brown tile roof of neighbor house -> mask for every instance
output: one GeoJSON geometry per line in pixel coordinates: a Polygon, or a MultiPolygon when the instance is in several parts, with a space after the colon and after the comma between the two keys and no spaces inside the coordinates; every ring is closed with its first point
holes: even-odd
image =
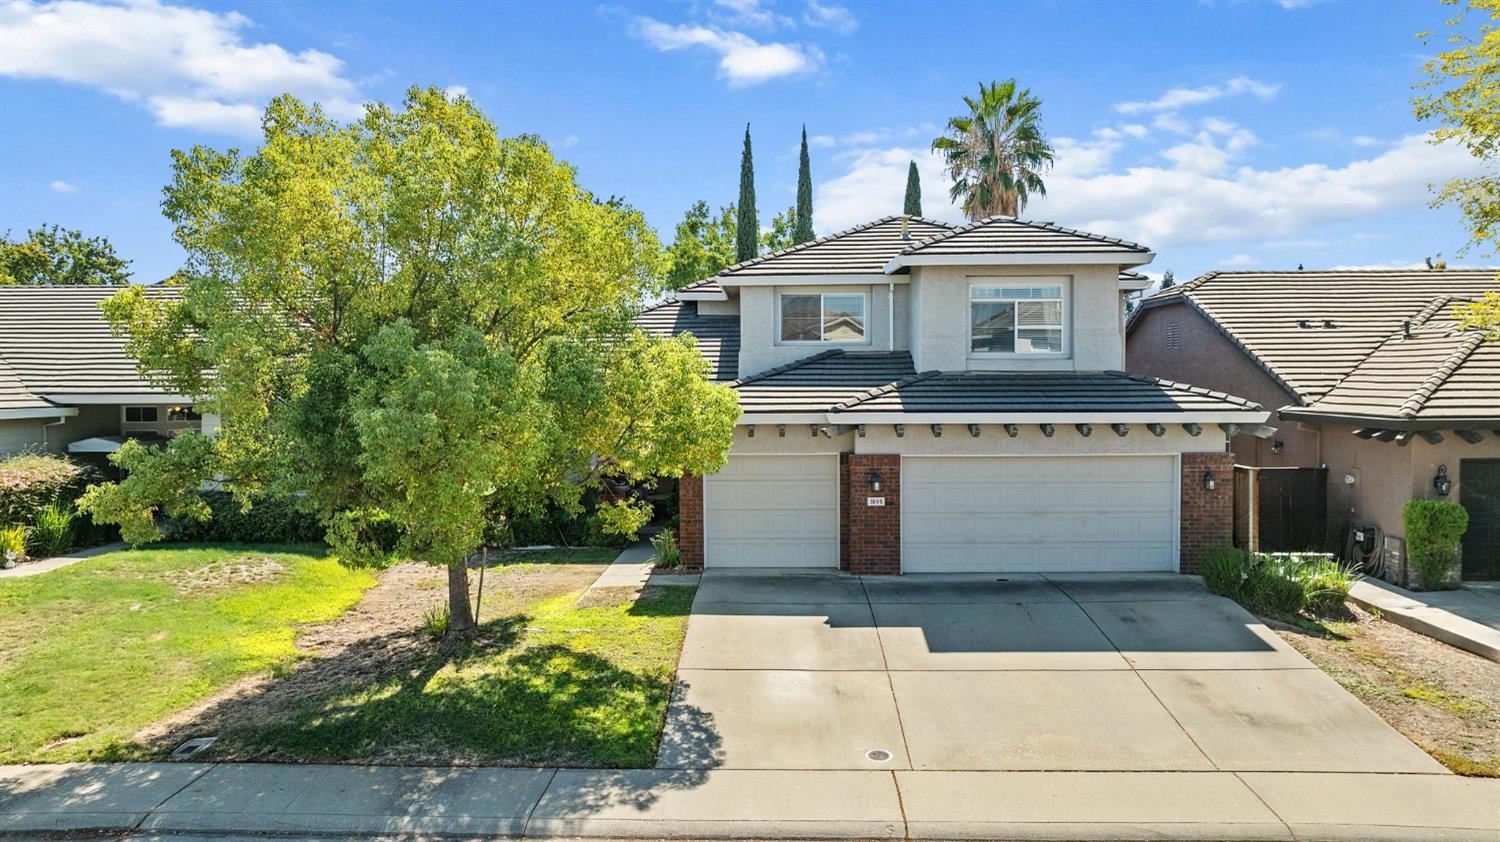
{"type": "Polygon", "coordinates": [[[706,316],[699,313],[698,302],[686,302],[670,299],[639,313],[633,320],[643,331],[660,336],[672,336],[689,331],[694,335],[698,351],[709,361],[711,379],[718,381],[733,380],[737,375],[740,338],[739,316],[706,316]]]}
{"type": "Polygon", "coordinates": [[[738,380],[730,385],[740,393],[740,405],[746,413],[780,413],[803,412],[825,413],[834,405],[883,386],[916,375],[908,352],[885,352],[830,350],[738,380]]]}
{"type": "MultiPolygon", "coordinates": [[[[125,352],[125,340],[114,336],[98,305],[119,289],[105,286],[8,286],[0,286],[0,357],[32,396],[107,394],[165,396],[168,392],[146,381],[136,371],[136,361],[125,352]]],[[[153,294],[176,295],[176,289],[162,288],[153,294]]]]}
{"type": "Polygon", "coordinates": [[[1024,220],[1008,216],[993,216],[930,237],[901,251],[902,255],[1044,254],[1049,253],[1117,253],[1128,256],[1150,254],[1150,249],[1140,244],[1060,226],[1050,222],[1024,220]]]}
{"type": "Polygon", "coordinates": [[[888,216],[874,221],[727,267],[716,276],[718,280],[768,276],[815,275],[882,274],[886,263],[904,248],[925,237],[951,230],[953,226],[939,221],[917,217],[888,216]],[[906,222],[907,238],[902,237],[903,218],[906,222]]]}
{"type": "Polygon", "coordinates": [[[928,373],[886,386],[835,406],[833,412],[878,412],[931,414],[954,413],[1109,413],[1168,413],[1260,410],[1260,405],[1223,393],[1143,376],[1112,371],[1104,372],[1017,373],[979,372],[928,373]]]}
{"type": "MultiPolygon", "coordinates": [[[[1402,322],[1427,319],[1452,305],[1500,288],[1495,269],[1410,270],[1354,270],[1210,273],[1176,288],[1142,300],[1128,322],[1133,327],[1150,309],[1182,303],[1202,313],[1211,323],[1289,391],[1303,406],[1326,395],[1401,329],[1402,322]]],[[[1434,360],[1412,356],[1410,364],[1437,365],[1434,360]]],[[[1388,407],[1394,412],[1402,400],[1388,407]]]]}
{"type": "Polygon", "coordinates": [[[1291,407],[1281,413],[1288,418],[1337,420],[1383,427],[1397,426],[1415,431],[1500,423],[1500,343],[1486,342],[1479,331],[1460,331],[1446,302],[1426,319],[1414,319],[1412,327],[1395,331],[1328,392],[1305,407],[1291,407]]]}

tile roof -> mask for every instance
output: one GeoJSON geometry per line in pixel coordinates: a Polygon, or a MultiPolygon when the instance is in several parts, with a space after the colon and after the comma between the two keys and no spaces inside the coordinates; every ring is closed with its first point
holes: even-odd
{"type": "Polygon", "coordinates": [[[740,405],[746,413],[827,412],[833,406],[877,388],[916,375],[908,352],[848,351],[837,349],[828,351],[730,383],[740,394],[740,405]]]}
{"type": "MultiPolygon", "coordinates": [[[[162,396],[168,393],[136,374],[136,361],[125,353],[125,339],[114,337],[98,305],[119,288],[102,286],[36,286],[0,285],[0,358],[31,395],[137,394],[144,396],[162,396]]],[[[176,289],[160,288],[154,294],[177,295],[176,289]]]]}
{"type": "Polygon", "coordinates": [[[1128,256],[1150,254],[1150,249],[1137,243],[1063,227],[1050,222],[1023,220],[1007,216],[993,216],[930,237],[901,251],[901,255],[1039,254],[1046,253],[1117,253],[1128,256]]]}
{"type": "Polygon", "coordinates": [[[897,215],[883,218],[728,267],[716,275],[718,279],[769,276],[804,275],[882,274],[889,260],[915,241],[951,230],[953,226],[935,220],[897,215]],[[902,219],[907,221],[908,238],[902,238],[902,219]]]}
{"type": "Polygon", "coordinates": [[[887,386],[833,407],[833,412],[938,414],[943,413],[1177,413],[1211,411],[1259,411],[1259,405],[1227,394],[1158,379],[1112,371],[1039,373],[997,372],[928,373],[887,386]]]}
{"type": "Polygon", "coordinates": [[[1142,300],[1129,321],[1132,327],[1149,309],[1184,302],[1201,313],[1303,404],[1314,402],[1341,382],[1407,322],[1446,309],[1451,303],[1476,298],[1488,290],[1500,289],[1495,269],[1411,270],[1354,270],[1210,273],[1181,286],[1142,300]]]}
{"type": "Polygon", "coordinates": [[[1365,418],[1377,427],[1389,422],[1420,428],[1476,422],[1491,424],[1500,420],[1500,343],[1483,341],[1481,332],[1460,330],[1446,305],[1407,332],[1399,328],[1327,393],[1307,406],[1284,410],[1287,418],[1340,418],[1355,422],[1365,418]]]}
{"type": "Polygon", "coordinates": [[[908,352],[865,352],[830,350],[729,384],[740,392],[740,403],[746,414],[755,413],[1100,413],[1179,413],[1209,411],[1255,411],[1260,406],[1222,393],[1120,372],[1056,373],[915,373],[908,352]]]}
{"type": "Polygon", "coordinates": [[[31,393],[5,362],[0,358],[0,412],[15,412],[31,410],[46,410],[55,408],[54,404],[31,393]]]}
{"type": "Polygon", "coordinates": [[[680,293],[692,293],[723,294],[724,290],[716,278],[708,278],[690,284],[677,291],[680,293]]]}
{"type": "Polygon", "coordinates": [[[697,342],[697,349],[709,361],[712,380],[719,381],[733,380],[737,375],[740,338],[739,316],[706,316],[699,313],[698,303],[669,299],[638,314],[633,320],[643,331],[660,336],[673,336],[685,332],[692,332],[697,342]]]}

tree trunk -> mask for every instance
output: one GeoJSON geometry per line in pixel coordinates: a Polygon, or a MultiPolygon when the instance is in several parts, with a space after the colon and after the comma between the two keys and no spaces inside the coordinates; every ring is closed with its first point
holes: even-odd
{"type": "Polygon", "coordinates": [[[448,591],[450,615],[447,635],[467,636],[473,634],[476,628],[471,609],[466,559],[448,565],[448,591]]]}

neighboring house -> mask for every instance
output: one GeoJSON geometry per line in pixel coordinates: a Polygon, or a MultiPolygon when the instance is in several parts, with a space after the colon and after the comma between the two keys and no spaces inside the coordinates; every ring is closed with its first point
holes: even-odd
{"type": "Polygon", "coordinates": [[[1236,437],[1232,447],[1239,464],[1263,469],[1326,467],[1326,479],[1319,482],[1328,514],[1323,546],[1342,553],[1349,528],[1402,538],[1401,507],[1410,499],[1446,496],[1469,509],[1470,527],[1462,548],[1465,578],[1500,578],[1500,344],[1483,341],[1480,333],[1456,330],[1452,307],[1500,287],[1495,270],[1447,270],[1246,272],[1213,273],[1142,301],[1129,321],[1127,362],[1132,373],[1183,379],[1240,394],[1279,411],[1278,433],[1266,440],[1236,437]]]}
{"type": "Polygon", "coordinates": [[[959,228],[920,218],[890,217],[733,266],[640,315],[641,327],[660,334],[694,333],[716,379],[739,391],[742,410],[726,466],[713,476],[684,478],[680,485],[680,549],[690,567],[837,568],[866,572],[1192,571],[1208,549],[1230,540],[1232,456],[1225,445],[1233,430],[1260,427],[1269,414],[1254,403],[1219,392],[1124,373],[1124,293],[1145,288],[1147,279],[1125,271],[1154,257],[1144,246],[1043,223],[997,217],[959,228]]]}
{"type": "Polygon", "coordinates": [[[162,439],[185,429],[213,428],[215,419],[194,413],[190,397],[172,394],[147,382],[137,374],[135,361],[124,352],[124,340],[114,336],[98,305],[117,290],[102,286],[9,286],[0,286],[0,457],[31,449],[74,454],[103,454],[117,450],[126,438],[162,439]]]}

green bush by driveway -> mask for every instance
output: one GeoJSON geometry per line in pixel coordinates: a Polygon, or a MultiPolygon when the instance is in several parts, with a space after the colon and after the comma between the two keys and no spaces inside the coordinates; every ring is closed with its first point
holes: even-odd
{"type": "Polygon", "coordinates": [[[1223,547],[1209,553],[1200,571],[1206,587],[1210,592],[1231,598],[1257,612],[1290,615],[1305,611],[1318,616],[1340,610],[1358,574],[1329,557],[1316,554],[1287,554],[1249,553],[1233,547],[1223,547]]]}
{"type": "Polygon", "coordinates": [[[327,621],[349,609],[376,580],[373,572],[348,570],[316,548],[245,546],[177,547],[112,553],[39,576],[0,580],[0,763],[129,758],[141,754],[130,738],[138,729],[242,677],[286,663],[297,656],[293,641],[299,624],[327,621]]]}

